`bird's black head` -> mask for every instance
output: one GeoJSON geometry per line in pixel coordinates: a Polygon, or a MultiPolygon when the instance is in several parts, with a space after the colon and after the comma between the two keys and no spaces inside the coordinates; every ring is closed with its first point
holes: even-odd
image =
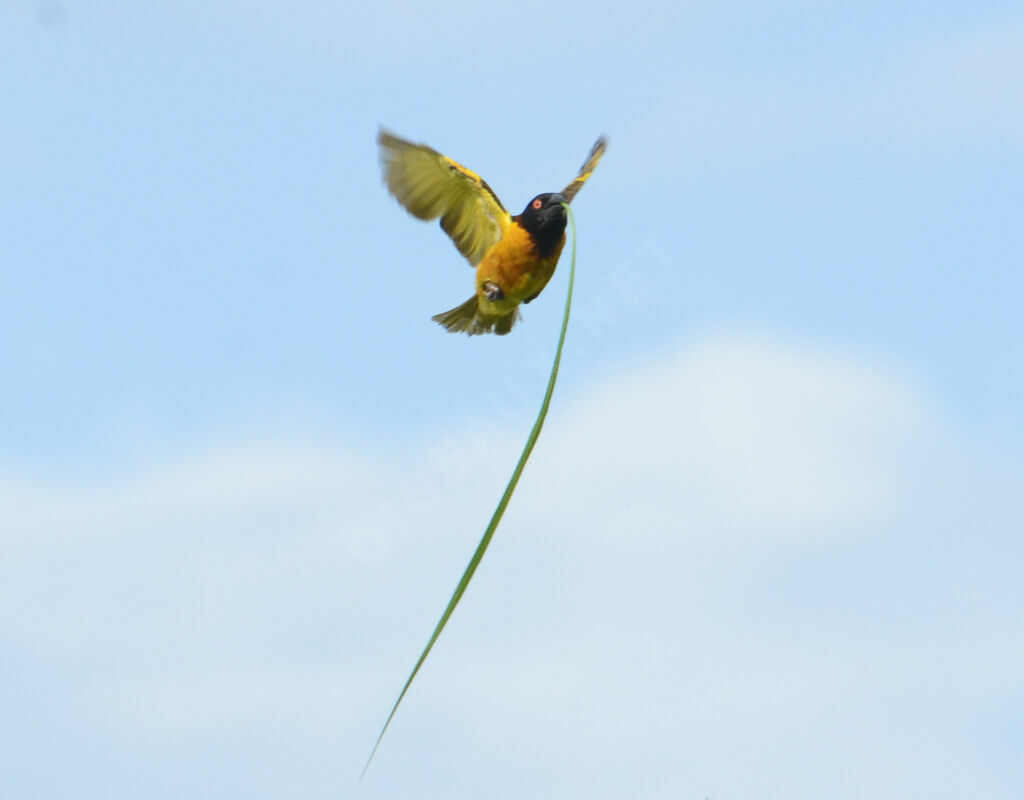
{"type": "Polygon", "coordinates": [[[545,257],[555,249],[564,233],[567,222],[566,210],[561,204],[566,201],[561,193],[544,193],[534,198],[517,218],[520,225],[529,232],[537,248],[539,255],[545,257]]]}

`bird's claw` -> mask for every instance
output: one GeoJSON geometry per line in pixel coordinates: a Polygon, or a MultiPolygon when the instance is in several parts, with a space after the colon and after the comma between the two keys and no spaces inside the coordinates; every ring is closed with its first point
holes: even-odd
{"type": "Polygon", "coordinates": [[[483,295],[490,301],[494,302],[504,299],[504,292],[498,285],[490,281],[485,281],[482,285],[483,295]]]}

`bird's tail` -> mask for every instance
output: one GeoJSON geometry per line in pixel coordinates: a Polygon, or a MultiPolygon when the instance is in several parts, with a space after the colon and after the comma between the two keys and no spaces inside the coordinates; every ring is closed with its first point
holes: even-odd
{"type": "Polygon", "coordinates": [[[506,315],[490,315],[480,312],[478,295],[474,295],[457,307],[433,316],[432,319],[452,333],[466,332],[469,336],[494,332],[500,335],[508,334],[519,317],[518,309],[514,309],[506,315]]]}

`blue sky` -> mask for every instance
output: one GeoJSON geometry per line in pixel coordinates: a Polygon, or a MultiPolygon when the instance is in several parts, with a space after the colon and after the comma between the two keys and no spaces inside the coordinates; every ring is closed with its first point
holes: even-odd
{"type": "Polygon", "coordinates": [[[1019,797],[1024,789],[1024,637],[1020,580],[1024,438],[1021,299],[1024,252],[1024,17],[1017,3],[818,3],[550,4],[345,7],[331,2],[13,2],[0,9],[0,327],[0,768],[12,797],[89,797],[1019,797]],[[374,139],[378,124],[442,150],[483,175],[511,209],[566,183],[601,132],[610,151],[574,204],[580,232],[576,304],[550,420],[487,559],[388,733],[366,782],[351,788],[383,719],[485,525],[538,406],[562,312],[563,269],[510,337],[451,337],[429,320],[469,296],[472,274],[439,229],[410,219],[381,187],[374,139]]]}

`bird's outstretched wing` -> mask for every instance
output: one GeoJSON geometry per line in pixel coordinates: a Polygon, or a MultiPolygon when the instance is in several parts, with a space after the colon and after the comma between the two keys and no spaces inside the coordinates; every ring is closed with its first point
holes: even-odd
{"type": "Polygon", "coordinates": [[[571,202],[574,197],[593,172],[604,153],[606,148],[606,139],[602,136],[595,143],[587,159],[581,168],[576,178],[564,189],[562,193],[567,202],[571,202]]]}
{"type": "Polygon", "coordinates": [[[389,190],[410,213],[424,221],[439,218],[441,226],[471,265],[477,265],[487,251],[500,239],[512,219],[493,191],[479,175],[425,145],[412,143],[381,129],[378,136],[384,179],[389,190]]]}

